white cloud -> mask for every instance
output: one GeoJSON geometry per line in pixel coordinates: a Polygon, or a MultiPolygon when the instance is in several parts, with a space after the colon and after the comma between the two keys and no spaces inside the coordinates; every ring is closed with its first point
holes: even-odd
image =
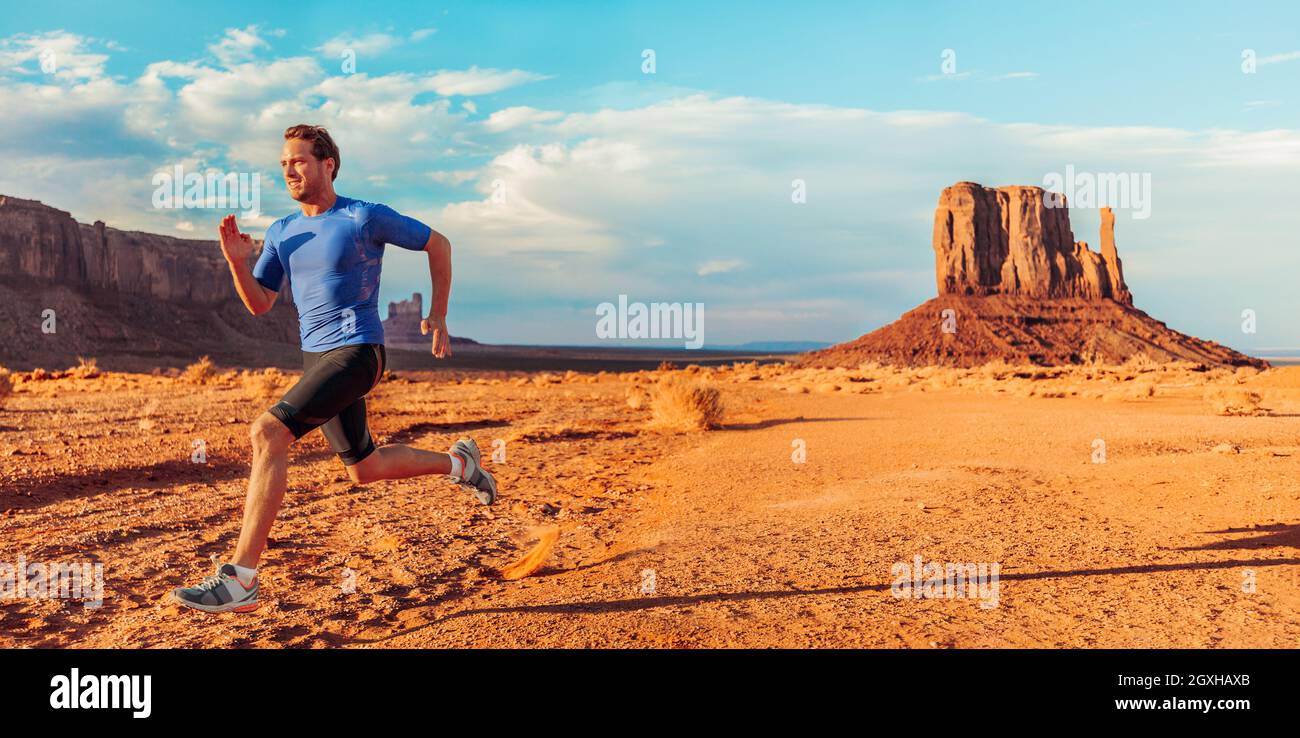
{"type": "Polygon", "coordinates": [[[227,29],[223,37],[216,43],[207,48],[223,66],[229,66],[251,60],[259,49],[269,48],[269,44],[261,36],[258,26],[251,25],[241,29],[233,28],[227,29]]]}
{"type": "Polygon", "coordinates": [[[404,37],[386,32],[372,32],[361,35],[346,33],[338,35],[317,46],[314,50],[332,59],[340,58],[344,53],[349,51],[359,56],[377,56],[409,42],[413,43],[421,41],[436,33],[437,29],[432,27],[414,30],[404,37]]]}
{"type": "Polygon", "coordinates": [[[920,78],[920,81],[928,82],[951,81],[958,81],[967,79],[972,76],[972,72],[963,72],[945,73],[929,75],[920,78]]]}
{"type": "Polygon", "coordinates": [[[995,76],[990,79],[993,81],[997,81],[1017,79],[1033,79],[1039,76],[1038,72],[1026,71],[1019,71],[995,76]]]}
{"type": "Polygon", "coordinates": [[[492,94],[520,85],[550,78],[544,75],[516,69],[512,70],[480,69],[476,66],[466,70],[446,70],[435,73],[430,79],[430,88],[439,95],[448,96],[454,95],[469,96],[492,94]]]}
{"type": "Polygon", "coordinates": [[[713,260],[705,262],[699,266],[696,273],[700,276],[707,276],[713,274],[719,274],[731,272],[741,268],[744,264],[744,260],[734,259],[728,260],[713,260]]]}
{"type": "Polygon", "coordinates": [[[334,37],[315,49],[330,58],[339,58],[346,51],[350,51],[358,55],[364,56],[381,54],[401,44],[403,39],[386,33],[376,32],[360,36],[342,35],[334,37]]]}
{"type": "Polygon", "coordinates": [[[1291,52],[1281,53],[1258,58],[1257,64],[1262,66],[1296,60],[1300,58],[1300,51],[1293,51],[1291,52]]]}
{"type": "Polygon", "coordinates": [[[563,117],[563,113],[556,111],[545,111],[526,106],[519,106],[507,108],[493,112],[483,124],[486,129],[493,132],[500,132],[522,126],[556,120],[563,117]]]}
{"type": "Polygon", "coordinates": [[[429,178],[440,183],[450,185],[458,185],[473,181],[480,177],[480,172],[477,170],[450,170],[448,171],[434,171],[428,173],[429,178]]]}
{"type": "MultiPolygon", "coordinates": [[[[19,34],[0,40],[0,73],[9,73],[31,77],[33,83],[40,84],[45,80],[73,84],[98,79],[104,77],[104,66],[108,59],[107,55],[90,51],[89,47],[96,42],[92,39],[63,31],[55,31],[37,34],[19,34]]],[[[106,49],[112,46],[108,43],[101,43],[106,49]]]]}

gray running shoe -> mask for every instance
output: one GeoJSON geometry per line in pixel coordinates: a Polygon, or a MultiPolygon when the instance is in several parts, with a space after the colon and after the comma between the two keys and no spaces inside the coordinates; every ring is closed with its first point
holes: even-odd
{"type": "Polygon", "coordinates": [[[239,613],[250,612],[257,609],[258,582],[256,576],[247,585],[240,580],[232,564],[218,564],[217,573],[206,578],[195,587],[173,589],[173,597],[178,603],[188,607],[212,613],[231,611],[239,613]]]}
{"type": "Polygon", "coordinates": [[[494,477],[482,468],[480,450],[474,441],[469,438],[461,438],[449,449],[449,453],[462,459],[464,466],[461,478],[453,476],[452,480],[470,489],[481,503],[485,505],[492,505],[495,501],[497,494],[497,486],[494,477]]]}

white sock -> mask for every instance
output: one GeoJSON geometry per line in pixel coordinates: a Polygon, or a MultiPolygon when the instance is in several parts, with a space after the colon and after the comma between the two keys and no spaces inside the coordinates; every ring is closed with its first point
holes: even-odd
{"type": "Polygon", "coordinates": [[[252,569],[231,563],[241,583],[247,583],[251,584],[257,573],[257,569],[253,568],[252,569]]]}
{"type": "Polygon", "coordinates": [[[464,470],[464,463],[459,456],[450,453],[451,469],[448,475],[457,478],[462,478],[464,470]]]}

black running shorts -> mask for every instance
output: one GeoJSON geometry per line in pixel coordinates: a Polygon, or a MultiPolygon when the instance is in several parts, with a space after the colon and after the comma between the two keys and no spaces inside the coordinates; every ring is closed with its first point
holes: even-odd
{"type": "Polygon", "coordinates": [[[304,373],[299,380],[269,412],[281,420],[297,439],[320,426],[331,446],[346,466],[356,464],[374,451],[375,447],[367,426],[365,396],[377,385],[386,365],[386,354],[383,344],[358,344],[343,346],[323,352],[304,352],[304,373]]]}

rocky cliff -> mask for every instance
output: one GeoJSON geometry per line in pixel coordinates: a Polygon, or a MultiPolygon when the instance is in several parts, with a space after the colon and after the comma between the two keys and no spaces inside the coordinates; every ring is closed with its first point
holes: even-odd
{"type": "MultiPolygon", "coordinates": [[[[97,220],[93,225],[79,224],[67,213],[36,201],[0,196],[0,272],[70,287],[93,287],[166,301],[211,306],[238,299],[218,243],[211,240],[192,240],[114,229],[97,220]]],[[[285,288],[279,300],[291,302],[291,295],[285,288]]]]}
{"type": "Polygon", "coordinates": [[[156,359],[159,364],[186,363],[207,352],[215,359],[276,363],[288,355],[278,350],[281,345],[297,345],[297,320],[286,283],[275,309],[261,317],[250,316],[239,301],[217,241],[192,240],[114,229],[101,222],[80,225],[67,212],[30,200],[0,195],[0,362],[12,368],[59,367],[81,355],[98,357],[102,364],[138,367],[156,359]],[[56,330],[51,334],[40,330],[43,310],[55,310],[56,330]],[[134,356],[133,362],[115,362],[113,356],[134,356]]]}
{"type": "Polygon", "coordinates": [[[805,365],[854,367],[869,361],[892,364],[974,366],[993,361],[1050,365],[1085,363],[1120,363],[1139,355],[1155,361],[1189,361],[1206,364],[1267,366],[1267,363],[1221,345],[1180,333],[1134,307],[1115,244],[1113,214],[1108,208],[1101,211],[1100,253],[1073,239],[1067,202],[1050,197],[1041,188],[1018,186],[987,188],[973,182],[960,182],[943,190],[935,214],[932,243],[939,296],[902,315],[897,321],[847,343],[805,354],[798,361],[805,365]]]}
{"type": "Polygon", "coordinates": [[[939,294],[987,295],[991,294],[1020,295],[1035,298],[1055,297],[1108,298],[1128,305],[1132,302],[1123,278],[1113,236],[1114,217],[1108,207],[1102,211],[1101,253],[1091,251],[1086,242],[1076,242],[1070,224],[1068,203],[1038,187],[1016,186],[989,188],[970,182],[961,182],[943,190],[935,213],[932,243],[936,258],[936,275],[939,294]]]}

